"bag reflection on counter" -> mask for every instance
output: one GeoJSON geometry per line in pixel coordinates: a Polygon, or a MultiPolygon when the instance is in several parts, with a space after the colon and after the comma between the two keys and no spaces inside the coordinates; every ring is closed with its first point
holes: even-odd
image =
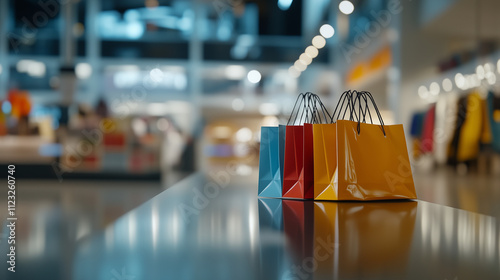
{"type": "Polygon", "coordinates": [[[393,275],[400,275],[406,271],[413,237],[418,202],[410,201],[360,203],[362,202],[326,202],[295,200],[265,199],[259,197],[259,231],[261,243],[260,265],[266,279],[282,279],[343,278],[362,278],[370,276],[393,275]]]}
{"type": "Polygon", "coordinates": [[[357,203],[314,202],[314,240],[315,256],[317,260],[318,274],[345,277],[362,277],[393,274],[399,275],[406,270],[416,216],[417,202],[413,201],[403,202],[357,203]],[[322,253],[319,248],[325,248],[322,253]]]}
{"type": "Polygon", "coordinates": [[[282,199],[264,198],[258,198],[258,204],[259,226],[260,251],[258,264],[260,273],[260,279],[280,279],[280,276],[286,262],[285,257],[284,242],[280,242],[283,229],[282,199]]]}
{"type": "Polygon", "coordinates": [[[313,228],[313,219],[310,218],[314,216],[314,206],[313,201],[283,200],[283,216],[284,232],[288,243],[291,248],[293,256],[292,261],[295,265],[302,265],[303,260],[312,256],[313,228]]]}

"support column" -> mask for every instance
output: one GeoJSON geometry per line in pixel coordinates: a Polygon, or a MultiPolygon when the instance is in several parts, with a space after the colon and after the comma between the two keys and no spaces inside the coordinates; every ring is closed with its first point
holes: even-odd
{"type": "MultiPolygon", "coordinates": [[[[202,133],[203,129],[200,127],[202,124],[201,105],[202,93],[202,77],[201,73],[203,65],[203,43],[201,39],[199,30],[202,29],[201,23],[202,11],[202,5],[200,0],[193,1],[194,17],[193,27],[189,41],[188,75],[190,100],[193,107],[192,116],[193,125],[191,127],[190,135],[195,139],[199,139],[202,137],[196,137],[195,133],[202,133]]],[[[195,168],[199,169],[203,164],[201,156],[197,156],[195,160],[195,168]]],[[[202,150],[199,147],[202,143],[195,143],[195,147],[198,146],[198,151],[202,150]]]]}
{"type": "Polygon", "coordinates": [[[393,14],[393,19],[388,30],[389,34],[390,45],[392,53],[392,64],[388,72],[388,78],[387,76],[388,84],[387,89],[389,109],[393,112],[394,122],[397,123],[402,123],[400,108],[401,96],[401,39],[401,13],[393,14]]]}
{"type": "Polygon", "coordinates": [[[101,2],[98,0],[87,0],[86,3],[87,14],[85,23],[86,29],[85,35],[86,37],[86,53],[87,63],[91,66],[92,72],[87,83],[87,95],[90,103],[93,104],[98,100],[101,94],[101,89],[102,81],[100,80],[102,68],[100,61],[101,53],[101,44],[99,36],[97,23],[98,15],[101,9],[101,2]]]}
{"type": "Polygon", "coordinates": [[[61,30],[60,49],[60,53],[62,61],[62,65],[67,66],[73,66],[76,53],[76,41],[73,35],[73,27],[75,23],[76,16],[76,12],[75,5],[72,1],[68,1],[68,2],[61,5],[61,30]]]}
{"type": "Polygon", "coordinates": [[[0,99],[4,99],[7,95],[10,70],[8,58],[8,30],[9,12],[9,8],[8,1],[0,1],[0,34],[4,34],[0,38],[0,95],[0,99]]]}

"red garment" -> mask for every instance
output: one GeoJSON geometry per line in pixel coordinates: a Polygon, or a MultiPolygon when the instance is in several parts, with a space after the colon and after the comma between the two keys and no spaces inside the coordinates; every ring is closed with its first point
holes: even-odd
{"type": "Polygon", "coordinates": [[[433,105],[426,114],[424,120],[422,135],[421,145],[421,149],[422,153],[429,153],[433,151],[433,139],[435,120],[435,105],[433,105]]]}

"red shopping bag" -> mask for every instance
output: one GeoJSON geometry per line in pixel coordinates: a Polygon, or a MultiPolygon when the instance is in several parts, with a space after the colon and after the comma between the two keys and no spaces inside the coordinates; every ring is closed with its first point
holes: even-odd
{"type": "MultiPolygon", "coordinates": [[[[313,140],[313,125],[310,123],[303,123],[303,125],[287,125],[286,129],[283,184],[283,190],[282,197],[287,198],[312,199],[314,195],[314,173],[313,140]]],[[[299,122],[300,124],[302,119],[305,122],[321,122],[322,118],[319,112],[322,109],[325,121],[327,112],[317,95],[310,93],[306,93],[302,98],[298,109],[296,110],[297,101],[290,117],[291,119],[295,112],[295,120],[302,110],[299,122]],[[321,106],[319,111],[317,106],[321,106]]]]}

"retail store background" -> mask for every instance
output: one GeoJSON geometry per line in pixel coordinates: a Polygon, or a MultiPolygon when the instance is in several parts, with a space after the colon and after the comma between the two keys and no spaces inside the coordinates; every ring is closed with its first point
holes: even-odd
{"type": "MultiPolygon", "coordinates": [[[[44,250],[46,235],[58,232],[78,240],[102,229],[122,215],[195,171],[215,172],[228,170],[248,179],[249,187],[256,189],[260,126],[285,124],[298,93],[309,91],[319,94],[327,107],[332,109],[343,90],[369,90],[376,99],[386,124],[404,123],[417,192],[420,199],[500,218],[500,2],[495,0],[424,0],[416,1],[352,0],[354,11],[334,0],[281,0],[277,1],[247,0],[109,0],[105,1],[91,0],[0,0],[0,177],[7,178],[7,164],[16,165],[18,210],[23,222],[17,236],[28,247],[21,253],[34,256],[44,250]]],[[[0,196],[0,218],[5,222],[7,203],[6,194],[0,196]]]]}

